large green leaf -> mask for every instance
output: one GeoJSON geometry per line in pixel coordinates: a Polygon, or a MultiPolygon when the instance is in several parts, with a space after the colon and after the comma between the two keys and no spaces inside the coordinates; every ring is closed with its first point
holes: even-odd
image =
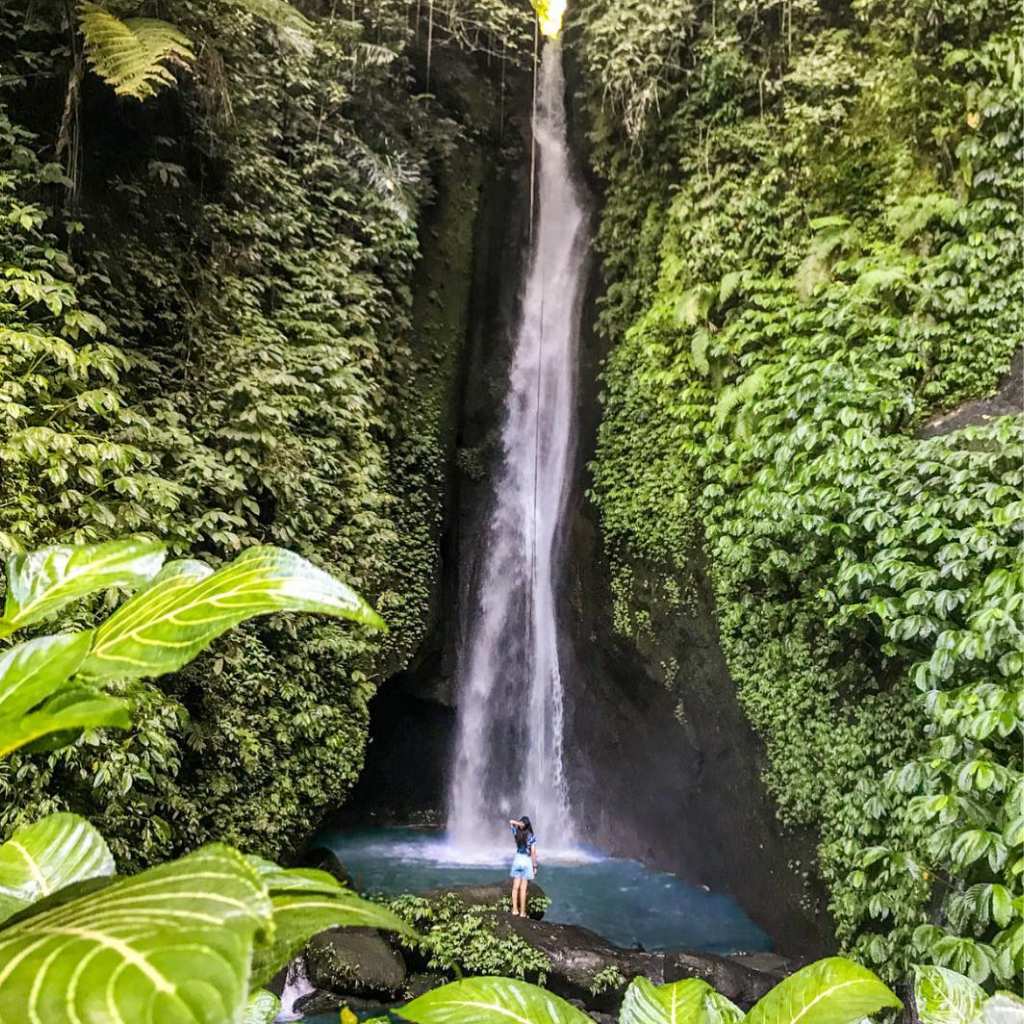
{"type": "Polygon", "coordinates": [[[37,706],[59,689],[73,675],[88,654],[92,641],[91,631],[47,636],[19,644],[0,653],[0,718],[18,717],[37,706]]]}
{"type": "Polygon", "coordinates": [[[264,872],[264,882],[270,887],[274,921],[273,941],[256,949],[253,964],[253,985],[265,985],[276,973],[299,953],[313,935],[332,927],[361,926],[413,934],[408,924],[384,906],[361,897],[343,887],[324,872],[301,870],[291,872],[277,869],[284,877],[271,878],[264,872]],[[313,874],[323,879],[310,878],[313,874]]]}
{"type": "Polygon", "coordinates": [[[985,991],[975,981],[944,967],[915,965],[913,969],[914,995],[921,1024],[973,1024],[986,997],[985,991]]]}
{"type": "Polygon", "coordinates": [[[700,979],[688,979],[657,987],[644,977],[636,977],[626,991],[620,1011],[620,1024],[738,1024],[744,1017],[743,1012],[729,1000],[715,991],[710,985],[700,979]]]}
{"type": "Polygon", "coordinates": [[[228,565],[213,573],[199,561],[171,562],[148,588],[126,603],[97,629],[94,649],[81,668],[81,675],[92,678],[159,676],[182,667],[222,633],[252,616],[285,611],[307,611],[352,619],[382,629],[385,624],[356,592],[294,553],[276,547],[262,546],[248,549],[228,565]]]}
{"type": "Polygon", "coordinates": [[[36,710],[26,715],[13,718],[0,717],[0,758],[28,744],[37,744],[57,734],[58,746],[70,741],[74,734],[84,729],[104,727],[127,729],[132,725],[128,706],[124,701],[85,687],[76,687],[71,689],[61,690],[36,710]]]}
{"type": "Polygon", "coordinates": [[[94,592],[116,586],[135,588],[149,580],[159,571],[165,556],[164,544],[139,538],[128,538],[103,544],[75,546],[56,545],[13,557],[7,562],[7,591],[3,617],[0,621],[0,638],[53,614],[71,602],[94,592]]]}
{"type": "Polygon", "coordinates": [[[421,1024],[591,1024],[590,1019],[565,1001],[542,988],[524,982],[498,977],[480,977],[461,980],[431,991],[417,998],[398,1011],[399,1019],[421,1024]]]}
{"type": "Polygon", "coordinates": [[[871,971],[845,958],[835,957],[821,960],[798,971],[778,984],[751,1009],[746,1018],[746,1024],[852,1024],[885,1007],[899,1008],[903,1005],[893,992],[871,971]]]}
{"type": "Polygon", "coordinates": [[[350,891],[328,872],[311,868],[296,868],[286,869],[274,862],[254,855],[246,855],[247,860],[257,873],[268,890],[273,895],[302,892],[306,893],[311,892],[331,894],[346,893],[350,891]]]}
{"type": "Polygon", "coordinates": [[[0,847],[0,923],[28,906],[70,885],[92,878],[113,875],[115,868],[114,861],[105,841],[98,831],[84,819],[72,814],[60,813],[51,815],[16,831],[10,839],[0,847]]]}
{"type": "Polygon", "coordinates": [[[225,845],[211,845],[188,856],[115,883],[100,891],[23,918],[0,934],[0,1020],[52,1024],[218,1024],[238,1020],[248,1000],[249,964],[255,935],[272,927],[270,900],[256,873],[240,854],[225,845]]]}
{"type": "Polygon", "coordinates": [[[271,992],[261,989],[252,994],[242,1016],[242,1024],[272,1024],[281,1008],[280,1000],[271,992]]]}
{"type": "Polygon", "coordinates": [[[0,756],[57,731],[70,730],[99,725],[129,725],[126,707],[122,702],[71,683],[70,679],[86,657],[92,641],[91,631],[43,637],[14,646],[0,654],[0,756]]]}

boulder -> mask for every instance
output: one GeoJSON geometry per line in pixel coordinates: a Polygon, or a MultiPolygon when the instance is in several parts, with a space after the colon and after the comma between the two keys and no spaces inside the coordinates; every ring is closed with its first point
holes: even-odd
{"type": "Polygon", "coordinates": [[[345,928],[326,931],[312,937],[305,950],[306,971],[309,980],[317,989],[356,997],[374,999],[393,999],[403,995],[407,975],[406,966],[401,953],[394,949],[377,930],[370,928],[345,928]]]}
{"type": "Polygon", "coordinates": [[[722,994],[746,1010],[785,976],[784,961],[777,957],[763,963],[772,963],[772,970],[759,970],[743,957],[725,957],[699,953],[677,952],[647,952],[618,948],[592,931],[576,926],[533,921],[509,916],[498,921],[497,932],[511,930],[548,956],[552,967],[546,972],[546,987],[567,999],[581,1000],[590,1010],[609,1012],[616,1008],[627,982],[641,974],[657,985],[689,978],[705,979],[722,994]],[[622,985],[593,992],[594,979],[600,972],[615,969],[624,980],[622,985]]]}
{"type": "Polygon", "coordinates": [[[296,1001],[294,1009],[307,1017],[313,1017],[323,1014],[338,1014],[341,1008],[346,1007],[355,1013],[386,1016],[388,1004],[375,1000],[348,996],[326,991],[316,990],[296,1001]]]}
{"type": "Polygon", "coordinates": [[[296,866],[322,870],[334,877],[338,882],[347,887],[354,888],[353,879],[345,866],[334,851],[327,847],[321,846],[315,846],[303,851],[297,859],[296,866]]]}
{"type": "MultiPolygon", "coordinates": [[[[424,899],[435,900],[449,894],[457,895],[467,906],[493,906],[499,903],[511,906],[511,878],[503,882],[448,887],[429,890],[421,894],[424,899]]],[[[544,911],[535,905],[536,900],[546,900],[546,894],[540,886],[531,882],[528,891],[528,911],[531,919],[539,921],[544,918],[544,911]]]]}

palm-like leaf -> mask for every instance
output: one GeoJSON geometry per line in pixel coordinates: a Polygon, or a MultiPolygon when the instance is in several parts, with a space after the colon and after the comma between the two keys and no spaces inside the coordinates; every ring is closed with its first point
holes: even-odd
{"type": "Polygon", "coordinates": [[[745,1019],[746,1024],[853,1024],[868,1015],[887,1007],[900,1008],[902,1004],[892,991],[871,971],[845,958],[833,957],[816,962],[798,971],[778,984],[752,1008],[745,1019]]]}
{"type": "Polygon", "coordinates": [[[307,611],[347,618],[381,629],[384,623],[358,594],[296,554],[278,547],[252,547],[215,573],[198,561],[170,562],[148,588],[129,601],[97,629],[94,649],[79,671],[84,678],[126,678],[159,676],[180,668],[223,632],[254,616],[284,611],[307,611]]]}
{"type": "Polygon", "coordinates": [[[44,1021],[48,1024],[222,1024],[239,1019],[248,998],[249,965],[255,934],[272,926],[270,902],[258,876],[241,855],[226,846],[212,845],[187,856],[21,920],[0,934],[0,1021],[44,1021]]]}
{"type": "Polygon", "coordinates": [[[38,901],[66,887],[88,879],[113,875],[115,868],[113,858],[103,838],[93,826],[76,815],[62,813],[49,816],[16,831],[12,837],[0,847],[0,922],[38,901]]]}
{"type": "Polygon", "coordinates": [[[644,977],[636,977],[626,992],[620,1012],[620,1024],[738,1024],[744,1017],[743,1012],[729,1000],[715,991],[710,985],[700,979],[689,979],[656,987],[644,977]]]}
{"type": "Polygon", "coordinates": [[[121,20],[94,3],[81,3],[79,7],[79,23],[85,43],[85,55],[95,72],[114,89],[117,94],[142,100],[153,95],[163,86],[174,84],[173,66],[186,67],[195,57],[189,38],[167,22],[149,18],[132,18],[121,20]]]}
{"type": "Polygon", "coordinates": [[[164,544],[139,538],[128,538],[102,544],[77,546],[55,545],[12,557],[6,565],[7,590],[3,617],[0,621],[0,638],[57,612],[71,602],[94,592],[116,586],[135,588],[145,583],[159,571],[165,556],[164,544]]]}
{"type": "Polygon", "coordinates": [[[528,983],[497,977],[481,977],[461,980],[431,991],[417,998],[398,1011],[400,1018],[417,1024],[590,1024],[589,1018],[565,1001],[542,988],[528,983]]]}

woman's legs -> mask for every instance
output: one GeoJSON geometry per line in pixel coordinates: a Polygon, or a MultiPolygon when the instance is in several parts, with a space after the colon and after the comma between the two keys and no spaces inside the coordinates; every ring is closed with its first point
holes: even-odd
{"type": "Polygon", "coordinates": [[[522,885],[524,880],[518,877],[514,877],[512,881],[512,915],[518,915],[518,904],[520,888],[522,885]]]}
{"type": "Polygon", "coordinates": [[[529,884],[529,880],[524,878],[522,882],[520,899],[521,903],[521,916],[526,917],[527,915],[528,890],[529,884]]]}

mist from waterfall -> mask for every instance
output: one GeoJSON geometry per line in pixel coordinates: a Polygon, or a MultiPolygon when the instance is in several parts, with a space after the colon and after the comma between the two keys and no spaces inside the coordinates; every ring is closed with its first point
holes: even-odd
{"type": "Polygon", "coordinates": [[[556,39],[545,43],[536,89],[534,128],[536,151],[536,208],[527,280],[522,294],[501,433],[501,454],[488,521],[483,532],[477,583],[460,610],[462,643],[458,655],[458,721],[448,820],[449,840],[462,853],[484,856],[509,845],[507,818],[529,814],[546,849],[573,847],[576,832],[568,796],[564,758],[564,707],[556,609],[557,584],[562,567],[561,532],[573,473],[578,339],[586,240],[584,207],[570,168],[567,142],[561,45],[556,39]]]}

